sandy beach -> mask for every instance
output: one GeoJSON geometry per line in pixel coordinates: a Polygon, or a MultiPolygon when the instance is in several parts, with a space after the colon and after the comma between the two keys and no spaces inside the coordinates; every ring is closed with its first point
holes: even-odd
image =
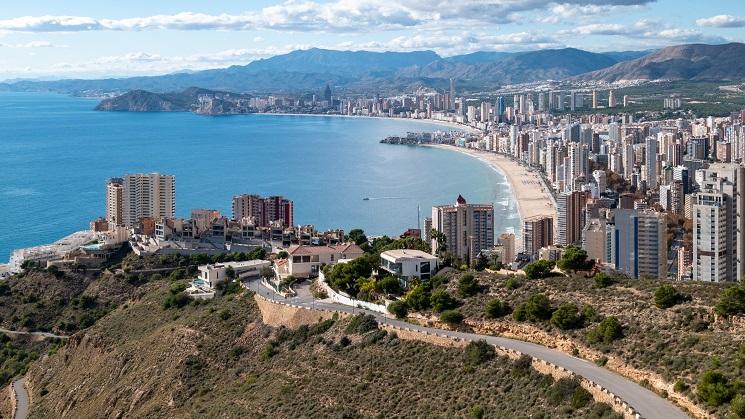
{"type": "Polygon", "coordinates": [[[478,159],[504,175],[508,182],[516,202],[522,220],[537,216],[548,216],[555,217],[555,211],[554,202],[550,194],[546,189],[538,173],[502,155],[490,152],[444,145],[430,145],[445,150],[457,151],[478,159]]]}

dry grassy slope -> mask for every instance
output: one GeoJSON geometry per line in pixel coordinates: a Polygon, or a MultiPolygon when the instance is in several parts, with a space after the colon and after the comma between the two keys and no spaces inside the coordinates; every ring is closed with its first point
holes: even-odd
{"type": "Polygon", "coordinates": [[[32,417],[282,417],[388,417],[396,415],[411,417],[465,417],[476,404],[482,406],[489,417],[600,417],[601,406],[593,404],[578,410],[571,408],[568,398],[555,405],[547,400],[553,381],[531,370],[518,369],[507,358],[497,358],[472,370],[465,369],[462,359],[463,350],[401,340],[388,335],[374,341],[375,331],[362,335],[350,334],[351,344],[345,348],[339,344],[349,320],[340,320],[327,331],[292,343],[292,338],[279,345],[271,358],[263,356],[268,340],[276,338],[279,330],[262,324],[255,301],[248,295],[219,298],[207,304],[163,311],[161,304],[167,293],[165,284],[149,284],[147,295],[109,314],[88,330],[78,335],[57,354],[35,364],[30,371],[33,398],[32,417]]]}
{"type": "MultiPolygon", "coordinates": [[[[723,321],[715,321],[713,308],[726,285],[695,283],[677,283],[673,285],[680,291],[692,297],[692,301],[663,310],[654,306],[654,292],[659,285],[658,281],[626,280],[605,289],[593,289],[593,280],[581,277],[567,278],[554,278],[533,281],[521,279],[522,286],[511,291],[505,287],[506,276],[483,273],[476,275],[486,292],[464,301],[461,310],[470,324],[488,330],[496,331],[558,347],[568,351],[573,347],[589,347],[590,351],[581,352],[599,354],[614,358],[630,367],[655,373],[671,384],[680,379],[690,384],[695,384],[704,370],[711,366],[713,357],[719,357],[723,370],[738,373],[734,362],[736,352],[745,337],[745,329],[723,321]],[[594,324],[578,330],[562,331],[547,323],[516,323],[509,315],[497,320],[487,319],[484,313],[485,303],[494,297],[505,301],[513,308],[534,293],[544,293],[550,298],[554,307],[566,302],[592,305],[600,316],[616,316],[624,326],[626,337],[609,345],[587,345],[584,338],[594,324]]],[[[451,280],[449,286],[452,292],[456,293],[457,280],[451,280]]]]}
{"type": "Polygon", "coordinates": [[[90,325],[84,321],[87,316],[94,320],[104,314],[108,308],[119,305],[136,293],[136,288],[122,276],[116,276],[108,273],[102,274],[97,273],[93,274],[66,273],[58,276],[43,270],[34,270],[10,278],[2,283],[10,288],[0,293],[0,323],[2,327],[14,330],[47,330],[62,334],[73,332],[90,325]],[[72,304],[82,296],[92,297],[95,303],[88,305],[72,304]]]}

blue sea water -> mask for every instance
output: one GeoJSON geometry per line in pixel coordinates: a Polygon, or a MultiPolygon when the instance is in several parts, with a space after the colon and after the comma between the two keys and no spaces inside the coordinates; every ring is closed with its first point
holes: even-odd
{"type": "Polygon", "coordinates": [[[7,260],[12,249],[48,243],[87,226],[89,221],[105,214],[105,183],[108,178],[136,172],[158,172],[176,175],[177,216],[188,216],[192,208],[216,208],[229,216],[232,196],[243,193],[280,194],[295,201],[295,223],[314,224],[318,228],[362,228],[369,234],[398,234],[417,225],[417,205],[421,208],[421,218],[431,215],[431,206],[453,202],[460,193],[470,202],[494,202],[496,210],[495,232],[519,231],[519,216],[505,177],[473,158],[447,150],[379,144],[381,138],[413,131],[431,131],[438,127],[413,121],[385,119],[263,115],[208,117],[184,113],[116,113],[92,111],[97,101],[54,94],[26,93],[0,93],[0,262],[7,260]],[[375,199],[363,201],[364,197],[398,199],[375,199]]]}

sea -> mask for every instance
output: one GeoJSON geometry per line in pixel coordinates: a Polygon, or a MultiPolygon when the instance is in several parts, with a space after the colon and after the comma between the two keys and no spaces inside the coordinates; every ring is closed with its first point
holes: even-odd
{"type": "Polygon", "coordinates": [[[105,185],[108,178],[141,172],[157,172],[176,175],[176,216],[188,217],[193,208],[214,208],[230,217],[232,196],[240,194],[282,195],[294,201],[296,224],[314,224],[318,229],[341,228],[361,228],[369,235],[398,235],[430,216],[432,205],[454,203],[459,193],[471,203],[493,203],[495,207],[495,233],[520,231],[520,219],[511,190],[504,176],[478,160],[454,151],[413,146],[379,144],[384,137],[415,132],[453,129],[410,120],[313,116],[293,116],[260,114],[210,117],[186,113],[121,113],[93,111],[97,100],[47,93],[0,93],[0,263],[7,261],[13,249],[49,243],[88,226],[89,221],[105,215],[105,185]]]}

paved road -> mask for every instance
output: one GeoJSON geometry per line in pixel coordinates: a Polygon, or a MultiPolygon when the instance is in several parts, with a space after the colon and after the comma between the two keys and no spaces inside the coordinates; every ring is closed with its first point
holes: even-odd
{"type": "Polygon", "coordinates": [[[35,332],[17,331],[1,328],[0,329],[0,333],[4,333],[10,335],[20,335],[31,336],[46,339],[55,339],[53,338],[62,339],[68,339],[69,336],[56,335],[51,333],[45,332],[35,332]]]}
{"type": "Polygon", "coordinates": [[[14,419],[25,419],[28,417],[30,404],[30,399],[25,384],[25,377],[15,380],[12,384],[12,386],[16,396],[16,409],[14,413],[14,419]]]}
{"type": "Polygon", "coordinates": [[[258,281],[249,282],[249,288],[270,299],[281,302],[290,303],[311,308],[332,310],[350,313],[365,313],[373,315],[381,323],[432,333],[443,334],[452,337],[471,341],[476,340],[484,340],[491,344],[500,346],[518,351],[537,359],[541,359],[571,371],[596,383],[607,389],[630,405],[644,418],[662,418],[666,419],[689,418],[686,414],[671,402],[651,391],[624,377],[593,363],[567,354],[563,352],[532,343],[501,337],[451,331],[411,324],[364,309],[337,304],[326,300],[315,300],[310,293],[302,289],[309,285],[303,284],[297,287],[298,297],[285,298],[260,285],[258,281]]]}

